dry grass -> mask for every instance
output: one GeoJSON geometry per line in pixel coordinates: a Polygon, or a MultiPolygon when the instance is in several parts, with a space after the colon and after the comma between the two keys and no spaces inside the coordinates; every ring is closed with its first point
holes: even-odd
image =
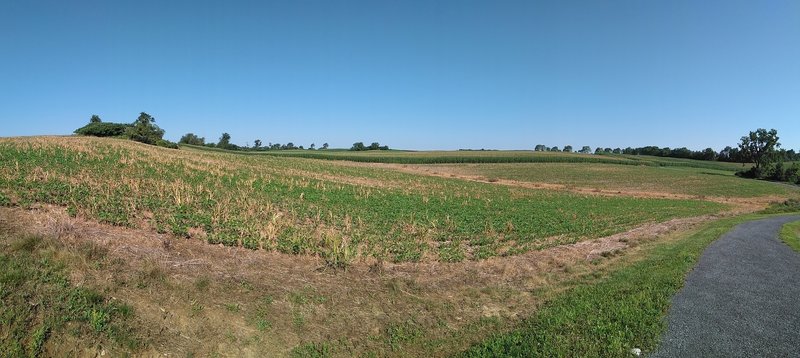
{"type": "Polygon", "coordinates": [[[513,325],[519,318],[529,316],[543,299],[564,288],[570,278],[597,274],[626,254],[636,252],[638,243],[696,225],[701,219],[677,220],[610,237],[509,257],[451,264],[434,262],[416,263],[358,262],[345,272],[327,269],[320,259],[212,245],[142,230],[120,228],[69,217],[62,208],[42,207],[35,210],[0,208],[2,220],[16,224],[15,230],[46,235],[57,238],[73,249],[66,251],[73,283],[95,288],[133,306],[149,345],[144,353],[205,355],[221,353],[227,356],[284,356],[301,344],[323,342],[331,345],[335,355],[346,356],[372,352],[382,356],[423,355],[442,356],[469,346],[489,331],[513,325]],[[392,341],[393,329],[409,322],[423,335],[399,342],[392,341]]]}

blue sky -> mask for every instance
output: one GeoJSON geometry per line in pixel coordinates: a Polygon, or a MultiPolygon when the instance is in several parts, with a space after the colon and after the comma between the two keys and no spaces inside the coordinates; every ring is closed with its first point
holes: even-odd
{"type": "Polygon", "coordinates": [[[423,149],[489,148],[528,149],[537,144],[616,147],[654,145],[697,149],[735,145],[739,137],[756,128],[777,128],[784,148],[800,149],[800,1],[467,1],[135,1],[104,1],[2,1],[0,10],[0,136],[66,134],[85,124],[93,113],[107,121],[132,122],[142,110],[154,116],[172,141],[189,131],[215,141],[223,131],[231,133],[233,143],[272,142],[349,147],[354,141],[378,141],[394,148],[423,149]]]}

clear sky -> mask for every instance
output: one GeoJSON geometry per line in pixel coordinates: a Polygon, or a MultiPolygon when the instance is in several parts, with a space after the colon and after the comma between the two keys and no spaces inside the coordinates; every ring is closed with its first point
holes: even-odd
{"type": "Polygon", "coordinates": [[[332,147],[348,147],[355,141],[383,143],[395,148],[420,149],[493,148],[502,149],[531,149],[535,144],[616,147],[655,145],[698,149],[736,144],[739,137],[759,127],[778,129],[784,148],[800,149],[800,1],[769,0],[496,1],[411,1],[338,1],[334,0],[238,1],[35,1],[0,0],[0,136],[69,134],[96,113],[105,121],[132,122],[142,110],[154,116],[171,141],[190,131],[215,142],[223,131],[232,134],[232,142],[242,145],[255,141],[304,144],[329,142],[332,147]]]}

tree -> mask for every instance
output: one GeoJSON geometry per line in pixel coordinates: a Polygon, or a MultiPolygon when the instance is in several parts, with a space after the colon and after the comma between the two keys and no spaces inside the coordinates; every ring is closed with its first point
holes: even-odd
{"type": "Polygon", "coordinates": [[[545,145],[541,144],[537,144],[534,149],[534,151],[546,151],[547,149],[547,147],[545,145]]]}
{"type": "Polygon", "coordinates": [[[555,147],[551,147],[550,150],[552,152],[559,152],[560,150],[558,146],[553,146],[555,147]]]}
{"type": "Polygon", "coordinates": [[[311,143],[309,147],[309,150],[314,150],[315,148],[315,144],[313,143],[311,143]]]}
{"type": "Polygon", "coordinates": [[[263,142],[259,139],[256,139],[254,142],[254,149],[259,149],[261,147],[262,143],[263,142]]]}
{"type": "Polygon", "coordinates": [[[222,133],[222,134],[217,144],[217,147],[225,149],[229,149],[230,145],[231,147],[230,141],[231,137],[229,133],[222,133]]]}
{"type": "Polygon", "coordinates": [[[368,148],[368,150],[379,150],[380,148],[380,144],[377,142],[373,142],[368,148]]]}
{"type": "Polygon", "coordinates": [[[80,135],[103,137],[110,137],[123,136],[131,126],[126,124],[103,122],[93,122],[95,123],[90,123],[83,127],[77,129],[73,132],[80,135]]]}
{"type": "Polygon", "coordinates": [[[573,147],[570,145],[568,145],[564,147],[563,152],[571,152],[573,151],[573,147]]]}
{"type": "Polygon", "coordinates": [[[183,144],[196,145],[200,146],[205,145],[205,139],[204,137],[200,137],[192,133],[188,133],[186,134],[180,138],[179,143],[183,144]]]}
{"type": "Polygon", "coordinates": [[[622,149],[620,148],[615,148],[613,151],[614,154],[622,154],[622,149]]]}
{"type": "Polygon", "coordinates": [[[586,154],[591,153],[591,147],[589,146],[583,146],[579,153],[583,153],[586,154]]]}
{"type": "Polygon", "coordinates": [[[322,148],[323,150],[327,150],[329,148],[329,144],[326,142],[327,143],[323,143],[322,148]]]}
{"type": "Polygon", "coordinates": [[[352,151],[362,151],[366,150],[366,148],[363,142],[355,142],[350,149],[352,151]]]}
{"type": "Polygon", "coordinates": [[[594,154],[602,154],[604,153],[602,148],[598,147],[595,150],[594,154]]]}
{"type": "Polygon", "coordinates": [[[155,145],[159,143],[159,141],[163,140],[164,130],[160,129],[155,123],[155,118],[142,111],[137,119],[127,131],[128,135],[132,140],[148,144],[155,145]]]}
{"type": "Polygon", "coordinates": [[[101,123],[102,121],[100,117],[98,115],[94,114],[90,117],[90,123],[101,123]]]}
{"type": "Polygon", "coordinates": [[[749,135],[741,137],[741,141],[739,147],[743,160],[754,162],[755,173],[760,173],[763,168],[775,160],[776,147],[780,147],[779,138],[775,129],[768,130],[760,128],[755,131],[751,131],[749,135]]]}

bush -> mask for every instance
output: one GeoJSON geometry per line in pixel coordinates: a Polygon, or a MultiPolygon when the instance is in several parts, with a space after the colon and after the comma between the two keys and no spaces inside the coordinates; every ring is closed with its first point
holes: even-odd
{"type": "Polygon", "coordinates": [[[179,148],[178,144],[167,140],[162,139],[158,139],[156,143],[157,146],[162,147],[173,149],[177,149],[179,148]]]}
{"type": "Polygon", "coordinates": [[[124,135],[127,129],[131,125],[105,122],[94,122],[88,124],[85,126],[75,130],[74,133],[81,135],[101,137],[115,137],[124,135]]]}

